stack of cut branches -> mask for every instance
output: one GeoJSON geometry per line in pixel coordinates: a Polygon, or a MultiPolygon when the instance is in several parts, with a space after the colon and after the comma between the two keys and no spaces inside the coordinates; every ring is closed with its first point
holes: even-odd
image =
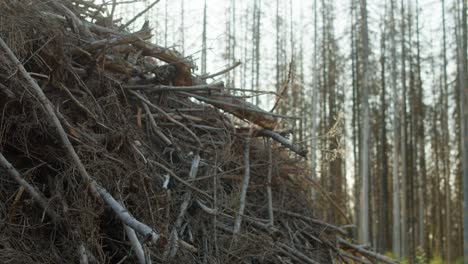
{"type": "Polygon", "coordinates": [[[104,9],[116,7],[111,4],[98,5],[86,0],[30,0],[24,1],[6,0],[0,2],[0,228],[0,263],[163,263],[313,263],[393,261],[347,241],[345,229],[315,219],[309,193],[312,186],[304,172],[304,164],[294,156],[305,156],[306,152],[286,139],[282,133],[276,132],[279,116],[261,109],[236,96],[221,82],[206,82],[224,71],[208,76],[194,76],[192,61],[175,51],[149,42],[151,32],[146,23],[138,32],[129,32],[127,28],[134,19],[123,25],[104,15],[104,9]]]}

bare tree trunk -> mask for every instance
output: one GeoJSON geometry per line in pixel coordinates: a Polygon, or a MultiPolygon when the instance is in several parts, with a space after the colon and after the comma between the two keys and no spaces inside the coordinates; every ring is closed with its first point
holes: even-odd
{"type": "Polygon", "coordinates": [[[393,94],[393,107],[394,111],[393,118],[393,177],[393,233],[392,239],[393,237],[392,245],[394,254],[398,257],[401,257],[401,251],[400,224],[400,194],[399,171],[399,139],[398,126],[399,122],[398,109],[399,109],[398,102],[399,101],[396,83],[397,74],[396,59],[396,39],[395,4],[395,0],[391,0],[391,57],[392,61],[391,68],[391,82],[393,94]]]}
{"type": "Polygon", "coordinates": [[[418,188],[418,241],[419,247],[424,256],[426,251],[425,238],[425,225],[424,221],[425,217],[425,188],[426,184],[425,179],[426,175],[425,148],[424,123],[423,96],[423,87],[421,75],[421,66],[420,43],[419,16],[419,1],[417,0],[416,3],[416,31],[417,43],[416,41],[417,49],[417,77],[418,97],[417,108],[418,112],[417,137],[417,143],[419,147],[419,155],[418,188]]]}
{"type": "MultiPolygon", "coordinates": [[[[358,146],[357,142],[360,141],[357,139],[359,135],[357,127],[358,113],[358,79],[358,59],[356,46],[356,38],[355,33],[356,29],[355,8],[355,0],[350,0],[350,15],[351,19],[350,23],[351,41],[351,51],[350,55],[351,59],[352,89],[353,89],[352,96],[352,120],[351,124],[352,130],[353,161],[354,161],[353,167],[355,180],[353,188],[354,194],[354,208],[353,212],[354,218],[354,223],[358,224],[359,220],[359,205],[358,207],[359,199],[359,167],[358,146]]],[[[354,237],[358,237],[357,233],[354,233],[354,237]]]]}
{"type": "Polygon", "coordinates": [[[447,61],[446,48],[447,50],[446,41],[446,30],[445,7],[445,1],[443,0],[441,1],[442,7],[442,16],[443,38],[443,85],[442,100],[443,104],[442,119],[442,132],[444,144],[442,147],[443,151],[443,169],[445,178],[444,181],[446,203],[445,206],[445,231],[446,261],[449,262],[451,261],[451,235],[450,237],[451,229],[451,212],[450,208],[451,204],[450,199],[451,194],[450,187],[450,161],[449,153],[450,135],[448,129],[448,96],[449,98],[448,91],[447,61]]]}
{"type": "MultiPolygon", "coordinates": [[[[454,183],[454,190],[455,194],[454,201],[455,202],[453,211],[455,224],[454,232],[454,242],[455,249],[454,251],[456,256],[463,256],[463,194],[462,149],[462,144],[457,144],[457,150],[458,160],[456,160],[454,183]]],[[[453,30],[456,42],[456,63],[457,69],[456,73],[455,96],[455,103],[454,116],[456,121],[455,124],[455,142],[461,143],[462,130],[461,125],[461,104],[460,84],[458,72],[461,56],[458,55],[460,47],[459,42],[461,34],[461,26],[460,22],[462,18],[461,9],[461,2],[457,2],[455,5],[453,14],[455,23],[453,30]]]]}
{"type": "Polygon", "coordinates": [[[275,22],[276,30],[276,93],[280,92],[281,83],[280,72],[280,16],[279,12],[280,6],[280,0],[276,0],[276,18],[275,22]]]}
{"type": "Polygon", "coordinates": [[[185,0],[181,0],[181,10],[180,17],[181,21],[179,33],[180,33],[180,42],[181,50],[182,54],[185,54],[185,0]]]}
{"type": "MultiPolygon", "coordinates": [[[[318,35],[318,25],[317,12],[318,8],[317,4],[318,0],[314,0],[314,24],[313,28],[314,32],[314,41],[313,64],[312,82],[311,105],[311,136],[312,140],[311,149],[311,179],[315,181],[317,179],[316,168],[316,159],[317,147],[313,144],[319,142],[316,141],[317,131],[317,125],[318,121],[317,108],[319,90],[318,83],[319,74],[318,73],[318,41],[317,43],[318,35]]],[[[311,190],[312,199],[315,200],[316,198],[316,192],[314,187],[312,187],[311,190]]]]}
{"type": "Polygon", "coordinates": [[[407,133],[407,143],[406,152],[408,153],[407,164],[407,187],[407,227],[408,232],[407,243],[407,260],[413,263],[416,262],[415,245],[416,221],[414,221],[415,217],[415,204],[414,189],[416,170],[416,163],[418,151],[415,141],[415,125],[417,121],[416,110],[416,92],[414,64],[413,57],[413,24],[412,1],[408,0],[407,3],[408,9],[407,14],[408,54],[409,69],[408,96],[408,118],[406,122],[409,127],[407,133]]]}
{"type": "Polygon", "coordinates": [[[463,191],[464,195],[463,212],[463,224],[464,228],[463,235],[463,242],[464,264],[468,264],[468,96],[467,51],[467,5],[466,1],[463,0],[461,21],[459,22],[461,29],[459,29],[458,39],[457,43],[458,49],[459,64],[458,69],[458,77],[460,93],[460,106],[461,128],[462,134],[461,138],[462,154],[463,191]]]}
{"type": "MultiPolygon", "coordinates": [[[[236,62],[236,0],[231,0],[227,16],[227,38],[228,42],[227,51],[227,59],[230,65],[234,65],[236,62]]],[[[236,73],[235,69],[228,72],[227,77],[227,86],[231,87],[235,87],[236,73]]]]}
{"type": "MultiPolygon", "coordinates": [[[[164,46],[166,47],[169,45],[167,44],[168,38],[168,4],[169,0],[166,0],[165,3],[164,10],[165,8],[164,19],[164,46]]],[[[134,6],[136,6],[135,4],[134,6]]]]}
{"type": "MultiPolygon", "coordinates": [[[[305,131],[304,131],[306,120],[306,115],[302,115],[305,111],[305,94],[304,61],[304,42],[303,35],[304,37],[304,32],[301,26],[299,32],[300,32],[299,43],[299,53],[298,57],[299,65],[299,74],[300,76],[298,85],[299,91],[298,93],[299,95],[298,114],[302,116],[299,121],[299,133],[298,142],[303,142],[305,135],[305,131]]],[[[304,7],[303,2],[301,2],[300,17],[299,22],[300,20],[300,26],[304,24],[304,7]]]]}
{"type": "MultiPolygon", "coordinates": [[[[246,14],[242,16],[243,21],[244,22],[240,24],[244,27],[243,34],[243,41],[244,43],[248,43],[248,35],[249,29],[248,31],[249,25],[249,13],[247,12],[246,14]]],[[[241,87],[246,87],[247,85],[247,63],[243,63],[242,65],[241,82],[241,87]]],[[[243,45],[245,46],[241,49],[242,51],[242,61],[247,62],[248,60],[248,45],[243,45]]]]}
{"type": "Polygon", "coordinates": [[[401,43],[402,56],[401,57],[402,62],[402,67],[401,71],[402,75],[401,81],[403,90],[402,93],[401,112],[402,110],[400,126],[401,134],[401,139],[400,143],[401,147],[401,185],[402,186],[401,195],[401,256],[406,258],[407,254],[407,240],[408,236],[407,229],[407,223],[408,219],[407,214],[407,177],[406,173],[407,169],[406,150],[406,88],[407,90],[406,81],[406,64],[405,27],[405,17],[404,2],[405,1],[401,0],[401,16],[402,20],[401,29],[402,38],[401,43]]]}
{"type": "Polygon", "coordinates": [[[206,0],[204,1],[203,18],[203,24],[202,41],[202,45],[201,64],[201,75],[206,74],[207,68],[207,5],[206,0]]]}
{"type": "Polygon", "coordinates": [[[369,228],[369,190],[370,192],[369,183],[369,106],[368,102],[369,88],[369,68],[368,55],[369,51],[367,21],[367,9],[366,0],[360,0],[360,7],[362,23],[361,30],[362,45],[363,49],[362,53],[363,59],[363,67],[364,69],[363,74],[362,115],[362,120],[361,165],[362,180],[361,187],[360,230],[360,239],[361,243],[366,244],[370,243],[369,228]]]}
{"type": "MultiPolygon", "coordinates": [[[[260,40],[261,34],[260,30],[261,2],[260,0],[254,0],[253,23],[253,31],[252,29],[253,35],[253,46],[252,69],[252,89],[260,90],[259,79],[260,75],[260,40]]],[[[259,96],[255,96],[255,104],[258,105],[260,104],[259,96]]]]}
{"type": "Polygon", "coordinates": [[[389,229],[389,224],[388,220],[389,216],[388,199],[389,199],[387,182],[388,182],[388,165],[387,142],[386,119],[385,121],[387,104],[386,101],[386,80],[385,76],[386,64],[386,26],[384,26],[381,38],[381,85],[380,112],[380,147],[379,151],[380,159],[380,180],[379,203],[380,201],[379,210],[379,236],[378,248],[381,253],[385,253],[388,249],[387,240],[389,236],[388,227],[389,229]]]}

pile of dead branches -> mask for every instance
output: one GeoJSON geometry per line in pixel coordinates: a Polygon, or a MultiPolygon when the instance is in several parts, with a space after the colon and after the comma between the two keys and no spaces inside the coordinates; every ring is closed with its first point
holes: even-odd
{"type": "Polygon", "coordinates": [[[392,261],[345,240],[346,232],[340,227],[325,223],[315,218],[309,192],[311,188],[301,164],[286,148],[303,157],[305,152],[288,141],[282,132],[275,132],[279,116],[261,109],[233,95],[233,90],[222,83],[208,81],[226,71],[206,76],[194,76],[192,61],[173,50],[150,43],[151,32],[146,23],[138,32],[129,32],[127,28],[135,19],[123,25],[103,15],[107,5],[97,5],[90,1],[6,0],[0,3],[0,263],[172,263],[312,263],[392,261]]]}

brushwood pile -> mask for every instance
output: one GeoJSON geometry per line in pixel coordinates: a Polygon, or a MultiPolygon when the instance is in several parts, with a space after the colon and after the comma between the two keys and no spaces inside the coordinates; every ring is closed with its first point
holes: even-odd
{"type": "Polygon", "coordinates": [[[317,219],[310,193],[312,186],[307,176],[303,159],[306,152],[286,139],[285,128],[279,129],[280,116],[261,109],[236,95],[241,92],[226,86],[220,81],[222,73],[202,76],[194,74],[195,66],[191,59],[174,50],[150,42],[152,34],[147,22],[135,32],[128,29],[131,22],[123,23],[105,15],[115,1],[108,1],[101,5],[86,0],[2,0],[0,7],[0,263],[338,263],[392,261],[352,242],[347,236],[347,230],[317,219]]]}

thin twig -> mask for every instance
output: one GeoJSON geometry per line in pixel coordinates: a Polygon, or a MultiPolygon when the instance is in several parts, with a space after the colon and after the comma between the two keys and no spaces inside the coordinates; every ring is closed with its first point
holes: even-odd
{"type": "Polygon", "coordinates": [[[207,79],[215,77],[226,73],[234,69],[240,65],[242,65],[241,64],[240,60],[233,65],[227,68],[215,73],[203,76],[200,76],[200,79],[207,79]]]}
{"type": "Polygon", "coordinates": [[[123,85],[124,88],[131,90],[145,90],[151,92],[158,92],[173,91],[177,92],[181,91],[190,92],[197,91],[201,91],[220,90],[224,88],[224,83],[222,82],[218,82],[214,83],[205,85],[185,86],[180,86],[158,85],[123,85]]]}
{"type": "Polygon", "coordinates": [[[352,249],[367,257],[369,257],[388,264],[397,264],[400,263],[388,257],[371,251],[364,248],[363,246],[355,245],[351,243],[340,237],[338,237],[338,242],[342,245],[344,246],[352,249]]]}
{"type": "Polygon", "coordinates": [[[163,169],[164,170],[177,180],[189,188],[203,195],[211,200],[213,199],[211,196],[202,190],[198,188],[193,186],[188,182],[177,175],[171,170],[164,165],[160,163],[150,159],[148,159],[149,162],[163,169]]]}
{"type": "Polygon", "coordinates": [[[171,145],[173,144],[171,140],[163,133],[157,124],[147,104],[143,103],[143,106],[145,110],[146,114],[146,115],[150,121],[151,127],[152,125],[153,130],[166,144],[171,145]]]}
{"type": "Polygon", "coordinates": [[[320,225],[325,227],[336,231],[343,235],[346,235],[346,231],[339,227],[325,222],[320,220],[311,218],[298,213],[291,212],[286,210],[283,210],[275,208],[274,211],[278,212],[279,213],[293,217],[295,217],[315,224],[320,225]]]}
{"type": "MultiPolygon", "coordinates": [[[[98,116],[96,115],[92,112],[77,99],[66,86],[61,83],[60,82],[60,87],[65,91],[76,105],[90,116],[96,123],[98,125],[103,128],[107,130],[113,130],[98,120],[98,116]]],[[[92,97],[96,103],[96,105],[98,105],[91,93],[89,93],[92,97]]]]}
{"type": "MultiPolygon", "coordinates": [[[[189,189],[184,195],[184,200],[181,205],[180,207],[180,211],[177,219],[175,225],[175,226],[178,230],[182,224],[183,218],[188,208],[189,203],[191,199],[192,192],[189,189]]],[[[200,156],[197,152],[194,157],[192,161],[191,168],[189,174],[188,180],[194,180],[196,177],[200,161],[200,156]]]]}
{"type": "Polygon", "coordinates": [[[12,99],[15,98],[15,94],[7,87],[1,83],[0,84],[0,91],[2,92],[8,97],[12,99]]]}
{"type": "Polygon", "coordinates": [[[270,111],[271,112],[272,112],[281,104],[281,100],[286,93],[291,81],[292,69],[292,61],[289,65],[289,68],[287,80],[284,83],[279,95],[277,95],[274,105],[270,111]]]}
{"type": "Polygon", "coordinates": [[[111,11],[109,16],[111,21],[111,25],[115,24],[114,23],[114,15],[117,4],[117,1],[116,0],[112,0],[112,4],[111,11]]]}
{"type": "MultiPolygon", "coordinates": [[[[184,195],[184,199],[180,207],[180,211],[173,229],[170,236],[174,236],[177,241],[179,245],[181,245],[190,249],[195,247],[187,247],[192,245],[190,245],[181,239],[179,239],[178,233],[178,229],[180,229],[183,220],[188,208],[191,198],[192,194],[191,190],[188,190],[184,195]]],[[[190,170],[188,179],[191,180],[195,179],[196,177],[200,161],[200,157],[198,153],[196,153],[192,161],[191,169],[190,170]]],[[[177,247],[172,245],[173,249],[170,255],[172,257],[174,257],[177,251],[177,247]]]]}
{"type": "Polygon", "coordinates": [[[341,207],[336,203],[335,199],[332,198],[328,193],[328,192],[323,189],[320,184],[316,182],[316,181],[309,178],[307,178],[307,181],[311,182],[314,187],[314,188],[318,189],[321,194],[331,203],[344,218],[346,221],[346,223],[352,223],[352,222],[341,207]]]}
{"type": "Polygon", "coordinates": [[[252,108],[248,108],[244,105],[234,104],[214,99],[209,98],[199,95],[191,93],[185,92],[181,92],[181,94],[184,94],[190,97],[192,97],[204,102],[207,103],[211,104],[215,106],[219,106],[222,105],[235,108],[236,109],[240,109],[247,112],[253,112],[263,114],[268,116],[295,119],[301,119],[298,117],[290,116],[272,113],[268,112],[264,110],[252,108]]]}
{"type": "Polygon", "coordinates": [[[118,36],[113,38],[107,39],[103,39],[97,40],[88,44],[83,47],[87,51],[92,51],[106,47],[110,47],[125,44],[130,44],[141,39],[146,39],[151,38],[151,32],[147,30],[146,31],[144,30],[145,31],[140,31],[126,35],[118,36]]]}
{"type": "Polygon", "coordinates": [[[298,146],[294,144],[289,140],[272,130],[266,129],[262,129],[258,131],[255,133],[259,136],[266,136],[271,138],[280,143],[285,147],[289,149],[299,155],[305,158],[307,157],[308,150],[304,149],[303,149],[298,146]]]}
{"type": "Polygon", "coordinates": [[[128,27],[130,25],[134,22],[140,17],[144,14],[159,2],[161,0],[156,0],[146,8],[139,13],[131,19],[125,24],[120,27],[119,30],[121,31],[128,27]]]}
{"type": "Polygon", "coordinates": [[[64,90],[71,99],[78,107],[89,115],[89,117],[90,117],[97,121],[97,116],[93,113],[91,112],[89,108],[83,105],[71,92],[65,85],[61,84],[60,83],[60,88],[64,90]]]}
{"type": "Polygon", "coordinates": [[[154,104],[148,100],[140,94],[134,91],[130,91],[130,93],[131,93],[137,97],[142,101],[149,106],[150,106],[155,109],[162,114],[168,119],[172,122],[186,130],[190,135],[192,135],[199,145],[201,147],[203,146],[200,140],[196,134],[191,130],[183,124],[173,118],[163,110],[159,107],[154,104]]]}
{"type": "Polygon", "coordinates": [[[50,1],[49,3],[53,6],[58,9],[71,19],[71,22],[74,28],[74,31],[81,34],[82,35],[88,37],[92,37],[92,35],[89,29],[87,24],[86,24],[79,18],[69,9],[64,5],[63,4],[56,1],[50,1]]]}

